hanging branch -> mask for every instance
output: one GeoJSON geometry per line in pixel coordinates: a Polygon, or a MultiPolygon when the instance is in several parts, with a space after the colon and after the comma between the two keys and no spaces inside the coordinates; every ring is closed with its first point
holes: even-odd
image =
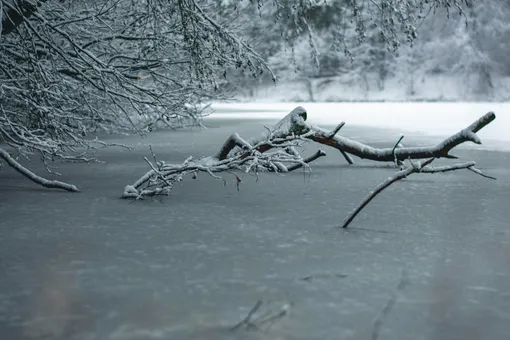
{"type": "Polygon", "coordinates": [[[72,192],[77,192],[79,191],[77,187],[73,185],[63,182],[55,180],[49,180],[39,176],[35,174],[23,166],[10,156],[8,152],[0,148],[0,158],[4,159],[12,168],[26,177],[32,181],[44,187],[49,188],[53,188],[60,189],[72,192]]]}

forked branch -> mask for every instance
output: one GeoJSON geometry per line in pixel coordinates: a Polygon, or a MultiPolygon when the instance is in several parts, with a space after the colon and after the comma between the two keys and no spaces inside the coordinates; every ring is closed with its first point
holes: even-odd
{"type": "Polygon", "coordinates": [[[453,171],[463,169],[468,169],[486,178],[495,179],[494,177],[485,175],[478,169],[474,167],[476,163],[472,161],[464,163],[438,167],[430,167],[429,164],[433,162],[435,158],[432,158],[425,161],[421,161],[416,163],[411,162],[411,165],[404,169],[397,172],[386,180],[378,185],[346,218],[342,225],[343,228],[347,228],[348,226],[361,211],[366,206],[381,192],[392,184],[407,177],[408,176],[414,173],[436,173],[453,171]]]}

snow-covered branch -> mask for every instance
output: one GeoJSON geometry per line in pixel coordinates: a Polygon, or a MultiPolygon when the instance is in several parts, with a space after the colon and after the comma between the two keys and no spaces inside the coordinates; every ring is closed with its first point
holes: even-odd
{"type": "Polygon", "coordinates": [[[79,1],[0,0],[1,7],[0,82],[0,139],[26,158],[36,153],[45,162],[60,159],[87,159],[85,152],[96,147],[87,136],[98,131],[147,133],[158,127],[171,128],[201,124],[203,117],[209,113],[202,108],[212,99],[221,101],[231,96],[220,88],[226,81],[218,73],[226,67],[238,67],[257,74],[268,68],[260,56],[229,27],[229,21],[219,22],[214,19],[215,9],[205,2],[192,0],[152,1],[135,1],[99,0],[92,3],[79,1]]]}
{"type": "Polygon", "coordinates": [[[196,177],[198,173],[203,172],[214,178],[224,180],[215,173],[225,172],[235,175],[238,185],[242,179],[232,171],[241,171],[245,173],[253,173],[257,174],[261,171],[278,172],[289,172],[304,167],[309,169],[309,163],[325,155],[322,150],[304,159],[296,149],[306,140],[299,135],[290,135],[283,133],[277,126],[266,135],[265,139],[255,140],[248,142],[235,133],[228,138],[224,145],[216,155],[197,159],[190,157],[181,164],[167,164],[162,161],[158,161],[153,153],[154,163],[145,158],[151,169],[133,184],[125,187],[122,198],[142,198],[148,196],[169,194],[175,183],[183,180],[186,175],[196,177]],[[235,149],[231,154],[228,153],[235,149]]]}
{"type": "Polygon", "coordinates": [[[0,0],[0,36],[9,34],[13,31],[27,19],[31,17],[37,10],[39,6],[48,0],[40,0],[36,1],[30,0],[16,0],[12,1],[0,0]],[[2,8],[5,6],[5,9],[2,8]]]}
{"type": "Polygon", "coordinates": [[[49,180],[39,176],[24,167],[13,158],[4,149],[0,148],[0,158],[2,159],[14,169],[32,181],[44,187],[49,188],[53,188],[60,189],[72,192],[77,192],[79,191],[77,187],[71,184],[55,180],[49,180]]]}
{"type": "Polygon", "coordinates": [[[495,113],[489,112],[469,126],[434,146],[424,147],[380,148],[375,148],[349,139],[341,136],[330,137],[329,132],[321,128],[307,124],[304,120],[298,123],[302,126],[304,131],[308,132],[306,138],[322,144],[330,146],[346,153],[354,155],[358,157],[375,161],[392,162],[396,160],[400,161],[408,159],[420,159],[432,157],[437,158],[457,158],[449,153],[452,149],[460,144],[469,141],[478,144],[482,144],[476,133],[495,119],[495,113]]]}
{"type": "MultiPolygon", "coordinates": [[[[303,143],[313,141],[336,148],[344,153],[348,162],[352,164],[350,154],[377,161],[400,163],[404,159],[422,159],[432,157],[427,161],[420,162],[399,172],[388,182],[377,188],[375,194],[365,201],[360,210],[378,193],[395,181],[399,180],[414,172],[432,173],[466,169],[478,172],[473,163],[465,163],[447,167],[430,168],[426,166],[436,158],[454,158],[448,153],[452,148],[466,141],[482,143],[475,133],[495,119],[494,113],[488,113],[466,128],[435,146],[429,147],[402,147],[398,142],[394,148],[378,149],[338,135],[339,130],[344,126],[343,122],[330,131],[306,123],[308,112],[299,105],[271,128],[266,128],[266,132],[259,138],[245,139],[235,132],[228,138],[215,155],[194,160],[190,157],[181,164],[167,164],[154,158],[154,164],[145,159],[151,169],[133,184],[126,186],[122,198],[139,198],[156,195],[169,194],[175,182],[181,182],[186,175],[196,176],[200,172],[204,172],[217,179],[223,179],[215,173],[239,171],[256,173],[260,171],[287,172],[303,167],[309,169],[309,163],[326,155],[321,149],[310,157],[304,158],[297,150],[303,143]]],[[[241,179],[235,174],[238,184],[241,179]]],[[[350,216],[354,218],[359,211],[350,216]]]]}

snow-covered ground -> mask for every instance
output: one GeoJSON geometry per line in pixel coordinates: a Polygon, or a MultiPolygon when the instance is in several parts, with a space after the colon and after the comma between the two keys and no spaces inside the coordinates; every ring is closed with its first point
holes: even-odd
{"type": "MultiPolygon", "coordinates": [[[[209,130],[157,131],[144,138],[113,135],[112,141],[134,146],[134,151],[113,148],[98,151],[105,164],[58,164],[58,171],[64,174],[60,179],[77,184],[82,193],[67,193],[38,187],[7,167],[0,170],[0,339],[40,340],[167,340],[364,340],[372,338],[372,326],[394,295],[395,304],[382,323],[379,340],[497,340],[510,338],[510,233],[509,229],[510,153],[462,148],[455,153],[465,160],[475,160],[481,169],[499,179],[492,182],[468,171],[433,175],[415,175],[387,189],[364,210],[347,231],[337,228],[348,212],[376,185],[395,171],[356,159],[356,164],[347,166],[339,151],[324,149],[329,154],[313,163],[310,177],[302,173],[276,174],[262,173],[257,179],[244,174],[239,192],[234,185],[235,177],[226,173],[227,186],[205,175],[182,181],[168,197],[135,202],[118,199],[124,188],[149,169],[141,157],[150,155],[148,145],[152,145],[157,157],[176,164],[191,155],[196,157],[213,154],[234,130],[244,137],[256,135],[295,105],[271,107],[266,121],[253,120],[257,106],[249,106],[249,116],[234,107],[223,107],[223,113],[206,120],[209,130]],[[274,325],[268,332],[229,332],[227,327],[241,320],[260,298],[276,310],[284,304],[292,304],[289,315],[274,325]]],[[[305,104],[313,122],[328,124],[346,120],[342,135],[380,147],[392,147],[399,132],[366,126],[388,124],[388,115],[378,122],[342,111],[364,112],[354,106],[338,106],[340,115],[321,121],[318,115],[326,107],[305,104]]],[[[488,128],[499,130],[504,112],[489,105],[476,110],[462,121],[450,122],[450,116],[435,113],[431,120],[423,116],[419,128],[446,125],[454,132],[490,108],[500,115],[488,128]]],[[[432,136],[410,133],[405,136],[408,145],[430,143],[432,136]]],[[[29,166],[40,174],[45,170],[35,159],[29,166]]],[[[310,143],[309,152],[318,147],[310,143]]]]}
{"type": "Polygon", "coordinates": [[[510,103],[308,103],[216,103],[212,107],[215,112],[211,115],[210,119],[280,119],[285,112],[289,112],[298,105],[302,106],[308,111],[308,122],[319,125],[335,125],[344,120],[348,125],[389,129],[395,132],[405,134],[420,134],[435,137],[442,137],[451,135],[466,127],[487,112],[492,111],[496,113],[496,121],[483,129],[479,134],[483,142],[483,148],[494,150],[510,150],[510,103]]]}

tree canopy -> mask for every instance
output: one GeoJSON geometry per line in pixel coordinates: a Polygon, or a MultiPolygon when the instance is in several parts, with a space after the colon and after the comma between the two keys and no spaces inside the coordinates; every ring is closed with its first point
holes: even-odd
{"type": "MultiPolygon", "coordinates": [[[[226,74],[234,71],[252,77],[268,74],[275,80],[275,75],[267,60],[284,43],[292,47],[306,37],[311,57],[318,61],[321,47],[328,52],[329,46],[353,56],[363,53],[384,53],[397,50],[403,42],[413,43],[419,21],[428,13],[443,9],[447,13],[461,11],[466,2],[459,0],[374,0],[369,1],[347,0],[326,1],[258,0],[243,1],[225,0],[98,0],[88,1],[66,0],[1,0],[0,73],[0,140],[16,150],[18,155],[27,156],[36,152],[44,162],[58,158],[87,161],[86,151],[105,144],[89,137],[97,131],[136,131],[142,134],[159,124],[173,127],[201,124],[203,104],[229,97],[226,74]],[[370,44],[371,51],[362,51],[350,42],[354,40],[370,44]],[[257,37],[267,40],[267,49],[256,48],[257,37]],[[349,26],[355,31],[355,37],[344,34],[349,26]],[[328,29],[327,35],[319,37],[316,32],[328,29]],[[368,32],[378,31],[378,39],[368,32]]],[[[339,66],[330,58],[331,68],[339,66]]],[[[321,60],[327,62],[327,52],[321,60]]]]}

